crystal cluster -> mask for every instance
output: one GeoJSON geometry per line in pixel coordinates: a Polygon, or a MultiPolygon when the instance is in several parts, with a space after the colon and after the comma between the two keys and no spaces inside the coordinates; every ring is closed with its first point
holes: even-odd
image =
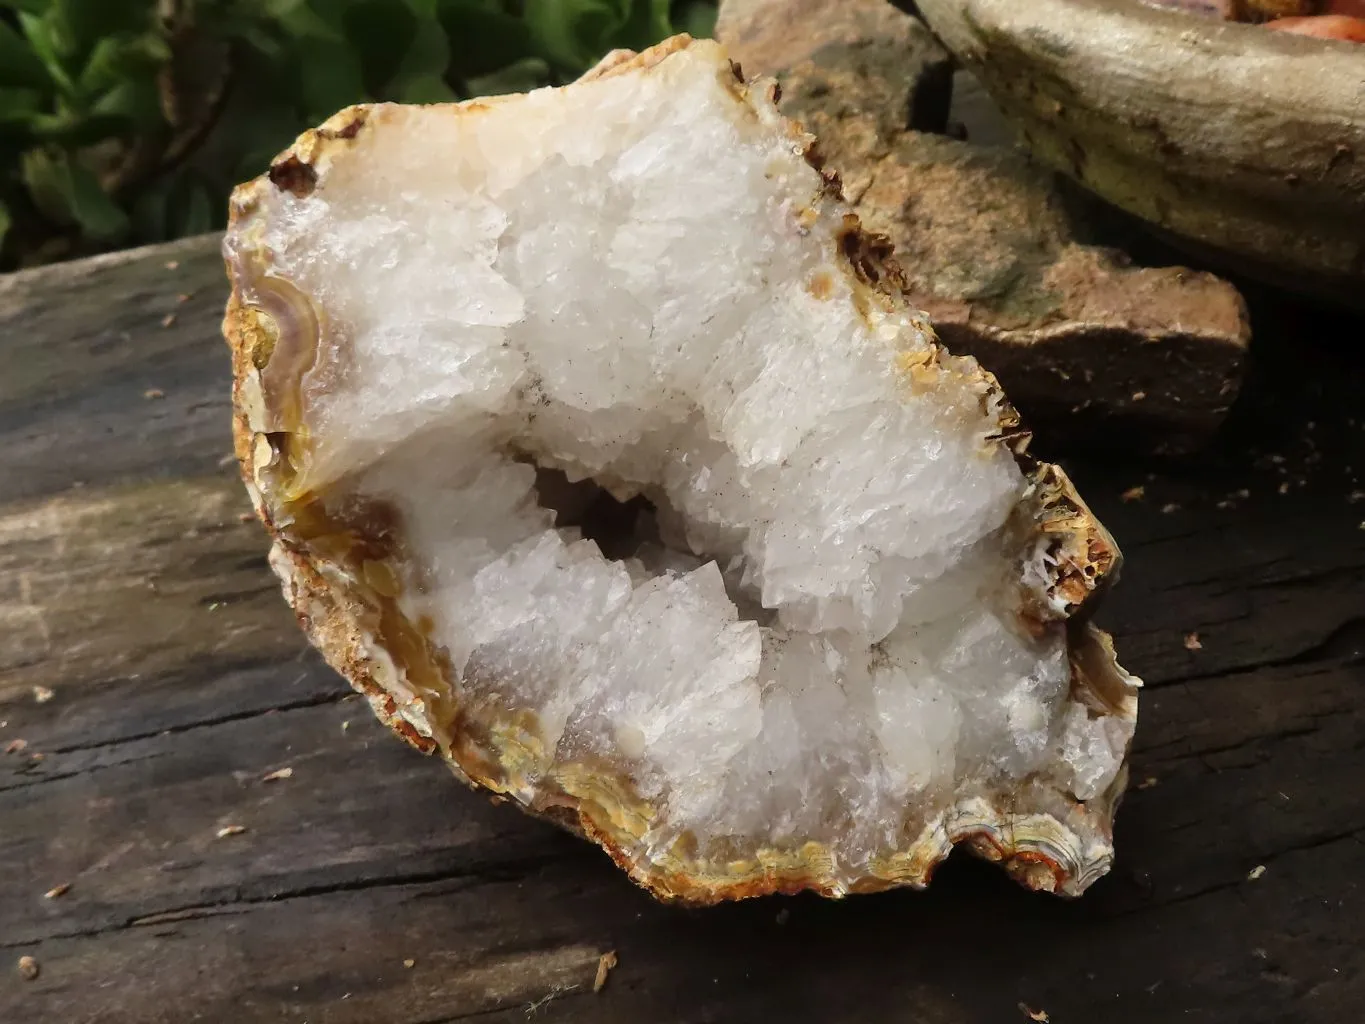
{"type": "Polygon", "coordinates": [[[1057,471],[1025,459],[1013,415],[988,374],[943,352],[921,317],[898,298],[895,265],[858,228],[798,127],[778,116],[768,87],[743,83],[716,45],[678,38],[641,55],[617,54],[574,86],[458,106],[352,108],[304,138],[236,196],[226,252],[235,287],[226,327],[235,354],[238,452],[290,598],[321,649],[412,742],[442,751],[461,775],[593,836],[656,894],[699,901],[805,887],[832,894],[923,882],[955,842],[966,842],[1038,887],[1077,893],[1109,865],[1109,826],[1135,717],[1134,680],[1116,667],[1102,634],[1068,619],[1117,567],[1118,552],[1057,471]]]}

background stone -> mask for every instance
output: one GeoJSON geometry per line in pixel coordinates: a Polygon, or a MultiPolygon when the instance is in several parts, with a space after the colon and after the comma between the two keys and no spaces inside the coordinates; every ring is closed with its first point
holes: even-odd
{"type": "Polygon", "coordinates": [[[1243,301],[1233,286],[1211,275],[1180,268],[1135,268],[1121,251],[1091,244],[1105,233],[1109,215],[1012,147],[963,141],[937,132],[964,128],[949,121],[949,111],[972,121],[965,134],[998,142],[1006,133],[972,89],[954,109],[952,62],[922,22],[879,0],[725,0],[716,32],[748,74],[774,75],[783,86],[782,108],[816,134],[827,163],[840,173],[846,195],[868,227],[891,238],[907,275],[912,300],[928,313],[949,349],[975,356],[997,375],[1028,423],[1042,436],[1176,454],[1202,447],[1224,418],[1240,386],[1250,330],[1243,301]]]}

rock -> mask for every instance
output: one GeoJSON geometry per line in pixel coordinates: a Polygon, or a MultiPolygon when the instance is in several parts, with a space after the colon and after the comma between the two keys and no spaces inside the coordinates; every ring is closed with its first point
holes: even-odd
{"type": "Polygon", "coordinates": [[[904,133],[856,205],[869,228],[889,235],[905,269],[911,293],[951,350],[973,355],[998,376],[1009,395],[1041,435],[1095,428],[1102,443],[1120,440],[1167,453],[1187,452],[1203,444],[1222,421],[1239,387],[1250,328],[1241,298],[1232,286],[1211,275],[1178,268],[1134,268],[1119,251],[1076,243],[1076,227],[1050,177],[1013,150],[986,148],[920,133],[904,133]]]}
{"type": "Polygon", "coordinates": [[[975,356],[997,376],[1026,420],[1045,441],[1063,434],[1072,447],[1078,440],[1173,454],[1202,446],[1221,423],[1239,389],[1250,331],[1244,304],[1234,287],[1211,275],[1182,268],[1136,268],[1118,250],[1085,244],[1095,232],[1084,207],[1019,150],[981,146],[908,128],[907,111],[932,92],[934,107],[942,98],[925,83],[937,83],[943,53],[921,22],[878,0],[725,0],[716,33],[749,74],[773,74],[783,86],[782,110],[814,131],[829,165],[839,172],[848,198],[868,229],[888,235],[905,270],[912,299],[925,311],[950,349],[975,356]]]}
{"type": "Polygon", "coordinates": [[[721,4],[715,33],[748,75],[774,75],[782,85],[782,111],[802,121],[819,138],[821,151],[840,171],[849,192],[856,191],[856,171],[886,151],[887,145],[908,127],[933,133],[946,130],[953,91],[953,60],[922,23],[877,0],[728,0],[721,4]]]}
{"type": "Polygon", "coordinates": [[[1118,549],[1059,471],[1021,452],[1017,415],[974,360],[944,354],[923,317],[905,302],[899,273],[808,156],[813,139],[776,111],[772,83],[745,84],[716,43],[679,36],[634,57],[619,55],[569,87],[454,106],[354,106],[298,140],[263,177],[236,190],[225,248],[235,288],[225,322],[235,361],[236,446],[290,601],[322,651],[415,746],[441,752],[464,778],[592,837],[656,896],[702,903],[803,888],[833,896],[927,883],[934,865],[961,842],[1033,888],[1078,895],[1110,866],[1113,814],[1137,714],[1137,686],[1087,616],[1120,567],[1118,549]]]}

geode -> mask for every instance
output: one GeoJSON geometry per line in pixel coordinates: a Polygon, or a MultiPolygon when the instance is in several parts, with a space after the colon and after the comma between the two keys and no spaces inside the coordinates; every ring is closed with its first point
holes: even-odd
{"type": "Polygon", "coordinates": [[[452,105],[351,107],[296,141],[264,176],[234,193],[225,252],[233,288],[224,328],[233,353],[236,451],[288,600],[319,650],[413,746],[441,753],[460,777],[592,838],[655,896],[698,903],[807,888],[831,896],[927,883],[934,867],[960,842],[1035,888],[1077,895],[1110,866],[1112,820],[1136,715],[1136,687],[1087,613],[1119,568],[1119,551],[1056,467],[1031,462],[1018,420],[989,373],[946,352],[901,292],[902,277],[883,240],[864,234],[801,128],[778,114],[771,82],[746,83],[718,45],[681,36],[638,55],[618,51],[572,86],[452,105]]]}

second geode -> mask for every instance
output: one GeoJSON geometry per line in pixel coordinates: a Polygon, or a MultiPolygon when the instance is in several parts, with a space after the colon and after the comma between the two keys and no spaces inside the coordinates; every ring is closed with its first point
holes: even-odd
{"type": "Polygon", "coordinates": [[[406,740],[442,754],[461,777],[586,834],[656,896],[700,902],[808,888],[831,896],[927,882],[933,867],[961,842],[1033,887],[1076,895],[1107,869],[1138,687],[1084,613],[1118,568],[1119,552],[1057,468],[1029,461],[1015,413],[975,361],[949,356],[901,294],[899,272],[882,241],[866,236],[812,156],[812,139],[776,111],[770,83],[746,84],[717,45],[678,37],[639,55],[619,53],[567,88],[453,105],[352,107],[297,141],[263,177],[236,192],[225,250],[234,289],[224,327],[233,353],[236,451],[257,510],[274,539],[272,562],[311,640],[406,740]]]}

